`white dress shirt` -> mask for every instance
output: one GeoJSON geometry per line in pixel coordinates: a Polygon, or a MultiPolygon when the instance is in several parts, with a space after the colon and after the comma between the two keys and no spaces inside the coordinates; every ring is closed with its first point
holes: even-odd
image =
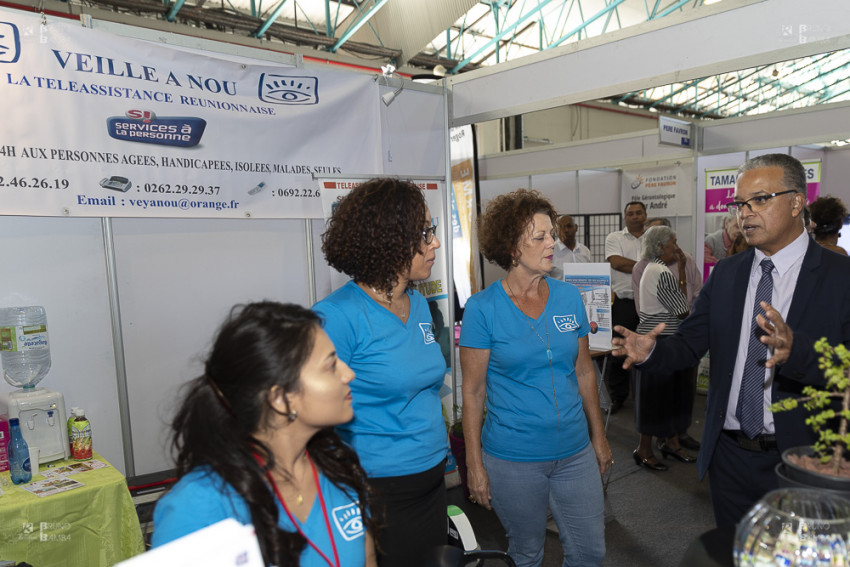
{"type": "MultiPolygon", "coordinates": [[[[786,320],[803,260],[810,240],[808,233],[804,230],[794,241],[770,257],[774,265],[772,273],[773,287],[771,304],[786,320]]],[[[746,361],[756,290],[763,271],[759,265],[767,255],[756,249],[749,279],[740,330],[740,336],[724,424],[724,429],[739,430],[740,424],[736,416],[736,412],[744,366],[746,361]]],[[[764,403],[764,426],[762,433],[771,434],[775,433],[773,413],[768,409],[772,402],[771,389],[776,367],[765,370],[764,403]]],[[[773,348],[768,348],[768,359],[773,356],[773,348]]]]}
{"type": "Polygon", "coordinates": [[[574,250],[570,250],[560,239],[556,239],[553,257],[553,268],[549,276],[556,279],[562,280],[564,274],[563,265],[566,263],[589,263],[593,262],[592,254],[589,248],[580,242],[576,242],[574,250]]]}
{"type": "MultiPolygon", "coordinates": [[[[607,235],[605,246],[605,257],[607,261],[611,256],[617,255],[637,262],[640,258],[640,249],[643,236],[636,237],[629,233],[627,227],[621,230],[613,232],[607,235]]],[[[631,273],[626,273],[611,268],[611,279],[612,291],[618,298],[629,299],[633,299],[634,296],[632,288],[631,273]]]]}

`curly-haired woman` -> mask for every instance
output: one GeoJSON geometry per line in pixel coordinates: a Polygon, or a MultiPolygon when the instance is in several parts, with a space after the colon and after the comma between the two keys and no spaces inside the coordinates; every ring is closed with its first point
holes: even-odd
{"type": "Polygon", "coordinates": [[[486,508],[493,507],[507,532],[510,554],[519,567],[539,566],[542,560],[548,509],[559,527],[565,565],[599,566],[605,554],[602,476],[614,461],[603,427],[595,373],[589,350],[589,325],[581,295],[573,285],[546,277],[553,265],[555,211],[550,202],[536,192],[522,189],[492,199],[479,221],[478,236],[482,255],[507,271],[506,277],[471,297],[465,307],[459,350],[463,376],[463,427],[466,444],[467,477],[472,498],[486,508]],[[482,419],[486,399],[487,419],[482,419]]]}
{"type": "Polygon", "coordinates": [[[848,214],[847,208],[840,199],[828,195],[820,197],[810,204],[811,217],[815,224],[813,231],[816,242],[825,248],[847,256],[847,251],[837,244],[840,233],[848,214]]]}
{"type": "Polygon", "coordinates": [[[355,419],[337,428],[341,435],[356,450],[381,503],[375,510],[381,521],[382,530],[378,540],[378,561],[381,566],[412,566],[433,547],[447,543],[444,471],[448,446],[439,395],[445,372],[445,360],[434,337],[432,318],[425,298],[411,287],[412,282],[429,278],[439,243],[423,193],[412,183],[387,178],[368,180],[338,202],[323,236],[323,251],[329,264],[353,279],[313,306],[326,320],[325,328],[336,346],[339,357],[355,371],[357,379],[352,385],[355,419]]]}
{"type": "Polygon", "coordinates": [[[350,385],[355,375],[338,357],[316,314],[300,306],[263,302],[235,308],[219,331],[205,366],[205,373],[186,385],[184,398],[172,424],[178,481],[158,502],[154,514],[153,545],[158,546],[229,517],[254,526],[265,564],[310,567],[376,565],[372,538],[376,521],[370,516],[372,496],[356,454],[333,432],[333,426],[352,419],[350,385]],[[349,521],[337,522],[341,510],[349,521]]]}

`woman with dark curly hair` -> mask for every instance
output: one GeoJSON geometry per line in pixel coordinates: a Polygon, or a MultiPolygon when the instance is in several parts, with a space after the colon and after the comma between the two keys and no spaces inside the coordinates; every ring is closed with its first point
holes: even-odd
{"type": "Polygon", "coordinates": [[[496,512],[507,533],[510,555],[519,567],[539,566],[542,560],[548,509],[559,527],[565,565],[599,566],[605,554],[602,476],[613,463],[602,420],[595,373],[588,345],[589,325],[581,295],[573,285],[546,276],[553,266],[555,210],[538,192],[521,189],[492,199],[479,221],[478,236],[483,256],[508,271],[504,278],[471,297],[465,307],[460,343],[460,355],[463,377],[463,428],[466,445],[467,478],[472,500],[496,512]]]}
{"type": "Polygon", "coordinates": [[[446,364],[438,344],[434,338],[432,318],[425,298],[411,287],[412,282],[429,278],[440,243],[422,192],[414,184],[394,179],[374,179],[360,185],[337,204],[323,237],[323,251],[329,264],[353,279],[313,306],[326,320],[325,328],[337,348],[339,357],[355,371],[358,379],[351,385],[356,418],[336,429],[357,452],[379,499],[375,511],[383,527],[377,543],[380,566],[411,566],[428,553],[429,548],[447,543],[446,497],[444,475],[448,443],[443,421],[439,390],[444,380],[446,364]]]}
{"type": "Polygon", "coordinates": [[[338,357],[316,314],[298,305],[263,302],[236,307],[217,334],[203,374],[185,386],[185,395],[171,426],[179,481],[159,500],[154,513],[153,546],[158,546],[229,517],[254,526],[265,564],[309,567],[376,566],[372,536],[377,522],[370,516],[372,495],[356,453],[337,436],[332,427],[352,419],[351,385],[355,373],[338,357]]]}
{"type": "Polygon", "coordinates": [[[815,224],[813,232],[816,242],[825,248],[847,256],[847,251],[837,244],[841,229],[848,214],[847,208],[840,199],[830,196],[821,196],[809,205],[812,220],[815,224]]]}

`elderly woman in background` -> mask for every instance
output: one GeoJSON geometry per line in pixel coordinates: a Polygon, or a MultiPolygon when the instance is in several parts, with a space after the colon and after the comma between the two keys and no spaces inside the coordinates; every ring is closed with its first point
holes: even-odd
{"type": "MultiPolygon", "coordinates": [[[[688,304],[692,307],[702,287],[703,277],[701,272],[692,256],[686,252],[679,250],[675,257],[667,266],[672,273],[678,276],[680,284],[684,279],[688,304]],[[679,262],[681,257],[685,257],[685,267],[683,271],[679,262]]],[[[687,397],[689,401],[683,409],[681,425],[677,430],[680,444],[687,449],[696,450],[700,448],[700,443],[689,435],[687,431],[692,424],[694,398],[696,393],[698,368],[694,367],[690,370],[687,382],[690,393],[687,397]]],[[[650,260],[643,258],[634,265],[632,272],[632,286],[637,311],[640,312],[640,282],[644,271],[650,260]]],[[[672,223],[666,217],[657,217],[646,220],[645,226],[647,230],[653,226],[664,226],[672,229],[672,223]]]]}
{"type": "Polygon", "coordinates": [[[185,395],[172,424],[173,446],[176,450],[178,483],[157,503],[154,514],[153,546],[159,546],[229,517],[253,526],[266,565],[321,567],[328,565],[375,566],[373,535],[376,522],[369,516],[372,495],[356,454],[333,432],[333,427],[352,418],[350,387],[355,374],[339,359],[316,314],[300,306],[263,302],[235,308],[219,331],[205,365],[205,374],[186,384],[185,395]],[[345,510],[348,523],[328,522],[337,510],[345,510]]]}
{"type": "Polygon", "coordinates": [[[706,235],[704,249],[704,262],[707,264],[714,264],[729,255],[729,251],[737,241],[744,238],[739,227],[737,218],[735,214],[728,214],[723,217],[723,227],[713,233],[706,235]]]}
{"type": "Polygon", "coordinates": [[[415,565],[431,548],[447,543],[447,500],[444,479],[448,442],[439,394],[447,366],[433,334],[432,317],[425,298],[411,287],[413,282],[429,278],[440,243],[422,192],[409,182],[386,178],[370,180],[355,188],[337,204],[323,237],[323,251],[329,264],[353,279],[313,306],[325,319],[325,330],[336,345],[338,357],[355,371],[358,379],[351,384],[355,419],[336,429],[357,452],[380,501],[374,511],[383,526],[378,541],[378,562],[382,567],[415,565]]]}
{"type": "MultiPolygon", "coordinates": [[[[689,420],[693,393],[689,385],[690,369],[667,376],[649,375],[635,369],[635,426],[640,436],[639,444],[633,455],[636,464],[657,471],[667,470],[667,466],[659,461],[653,454],[652,437],[656,436],[665,440],[659,447],[664,458],[669,456],[683,462],[689,463],[697,461],[681,447],[678,433],[682,431],[684,422],[689,420]]],[[[644,234],[640,255],[649,262],[643,272],[640,282],[640,304],[638,333],[647,333],[660,323],[667,324],[661,337],[673,334],[678,327],[678,322],[689,314],[685,268],[686,258],[677,245],[675,232],[667,226],[654,226],[644,234]],[[674,275],[666,265],[677,261],[679,274],[674,275]]]]}
{"type": "Polygon", "coordinates": [[[536,192],[522,189],[494,198],[479,221],[478,236],[483,256],[508,271],[504,278],[471,297],[465,307],[459,350],[463,376],[463,429],[465,438],[468,484],[472,500],[496,512],[507,533],[510,554],[519,567],[538,566],[542,561],[548,509],[557,523],[564,552],[564,565],[599,566],[605,554],[602,476],[614,461],[605,435],[597,393],[597,385],[588,345],[589,325],[580,293],[570,284],[546,277],[552,266],[555,212],[550,202],[536,192]]]}

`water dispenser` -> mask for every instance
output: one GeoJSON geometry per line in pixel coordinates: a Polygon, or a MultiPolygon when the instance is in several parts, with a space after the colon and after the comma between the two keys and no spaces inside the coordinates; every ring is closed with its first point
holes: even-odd
{"type": "MultiPolygon", "coordinates": [[[[45,309],[41,306],[0,308],[0,358],[2,362],[4,379],[11,385],[20,388],[0,397],[0,406],[6,405],[9,418],[18,418],[23,436],[29,446],[40,448],[40,464],[68,458],[70,454],[64,397],[61,393],[36,386],[50,370],[51,364],[45,309]]],[[[0,413],[5,413],[1,406],[0,413]]]]}

